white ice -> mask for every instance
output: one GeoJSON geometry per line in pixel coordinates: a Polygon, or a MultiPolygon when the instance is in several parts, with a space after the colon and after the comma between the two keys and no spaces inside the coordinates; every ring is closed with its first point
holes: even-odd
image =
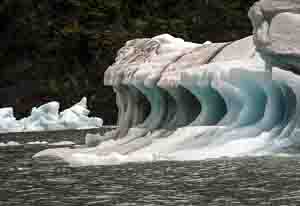
{"type": "Polygon", "coordinates": [[[0,108],[0,132],[20,132],[24,130],[24,128],[23,124],[19,121],[18,122],[14,116],[13,112],[13,108],[12,107],[8,107],[6,108],[0,108]]]}
{"type": "Polygon", "coordinates": [[[28,142],[25,144],[34,145],[41,145],[48,144],[48,142],[46,141],[36,141],[32,142],[28,142]]]}
{"type": "Polygon", "coordinates": [[[32,108],[30,116],[19,120],[16,119],[13,114],[13,108],[9,107],[0,109],[0,133],[15,132],[45,131],[59,130],[74,129],[82,129],[97,128],[102,126],[103,122],[101,118],[88,116],[90,112],[87,107],[87,100],[85,97],[81,99],[82,100],[71,107],[59,113],[60,103],[53,101],[36,108],[37,107],[32,108]]]}
{"type": "Polygon", "coordinates": [[[117,164],[127,162],[139,162],[163,160],[200,160],[210,158],[284,154],[290,146],[298,148],[300,143],[299,139],[300,95],[300,77],[291,72],[275,67],[270,71],[267,64],[260,53],[256,51],[251,37],[230,44],[210,44],[196,45],[168,35],[161,35],[150,39],[142,39],[128,42],[120,51],[115,64],[108,68],[105,77],[105,83],[114,87],[118,98],[120,130],[109,133],[103,136],[89,135],[85,138],[88,148],[69,148],[49,149],[40,152],[33,157],[50,156],[58,157],[75,166],[106,164],[117,164]],[[150,106],[150,112],[142,122],[135,122],[136,117],[140,114],[139,107],[141,103],[137,100],[139,95],[143,95],[150,106]],[[219,60],[207,62],[215,57],[219,60]],[[182,91],[187,95],[182,99],[182,91]],[[193,119],[184,118],[193,115],[193,119]],[[197,113],[197,106],[202,110],[197,113]],[[224,53],[221,52],[225,45],[224,53]]]}
{"type": "Polygon", "coordinates": [[[10,141],[6,143],[4,142],[0,142],[0,147],[15,146],[23,145],[19,143],[14,141],[10,141]]]}

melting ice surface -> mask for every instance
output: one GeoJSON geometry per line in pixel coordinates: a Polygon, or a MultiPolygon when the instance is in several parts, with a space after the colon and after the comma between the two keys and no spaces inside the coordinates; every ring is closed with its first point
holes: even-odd
{"type": "Polygon", "coordinates": [[[103,122],[102,119],[95,117],[88,117],[90,111],[87,108],[87,100],[84,96],[81,101],[69,108],[59,113],[59,108],[60,106],[58,102],[50,102],[41,106],[37,108],[33,108],[29,117],[24,118],[20,120],[16,120],[13,114],[13,108],[0,108],[0,133],[13,132],[41,131],[50,130],[78,129],[82,129],[93,128],[101,127],[103,122]]]}
{"type": "Polygon", "coordinates": [[[133,161],[179,160],[198,160],[208,158],[216,158],[224,156],[233,157],[248,155],[271,155],[284,153],[288,154],[297,152],[299,124],[300,80],[299,76],[274,66],[271,71],[255,47],[251,36],[232,43],[217,43],[195,44],[167,35],[162,35],[149,39],[138,39],[130,41],[119,51],[115,63],[106,70],[104,84],[113,86],[119,111],[118,122],[119,128],[107,133],[103,136],[93,137],[98,146],[72,149],[68,148],[50,149],[38,153],[34,157],[49,156],[59,157],[75,166],[103,164],[115,164],[133,161]]]}

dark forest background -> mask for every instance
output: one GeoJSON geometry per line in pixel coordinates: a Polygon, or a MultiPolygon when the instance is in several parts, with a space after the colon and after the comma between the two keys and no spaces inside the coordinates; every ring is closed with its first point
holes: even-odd
{"type": "Polygon", "coordinates": [[[62,109],[76,103],[84,96],[88,96],[88,105],[93,114],[104,119],[105,124],[113,124],[116,120],[116,113],[115,98],[111,88],[103,87],[103,74],[107,67],[113,63],[116,52],[127,40],[142,37],[152,37],[159,34],[166,33],[191,41],[200,43],[209,40],[215,42],[236,40],[251,34],[251,25],[247,15],[248,9],[256,0],[120,0],[2,0],[0,6],[0,107],[14,106],[17,118],[29,114],[32,106],[38,106],[48,101],[60,101],[62,109]]]}

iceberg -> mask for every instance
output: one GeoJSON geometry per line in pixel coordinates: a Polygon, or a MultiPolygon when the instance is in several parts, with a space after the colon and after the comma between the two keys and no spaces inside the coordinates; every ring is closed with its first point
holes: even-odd
{"type": "Polygon", "coordinates": [[[63,127],[59,127],[58,121],[59,119],[59,103],[57,102],[49,102],[37,108],[35,107],[33,108],[29,117],[20,120],[20,121],[24,126],[24,131],[35,131],[52,130],[63,129],[63,127]]]}
{"type": "Polygon", "coordinates": [[[125,162],[168,160],[199,160],[208,158],[229,157],[236,157],[248,155],[269,155],[298,153],[299,144],[300,90],[299,62],[300,22],[299,5],[298,1],[275,0],[260,0],[250,9],[249,15],[254,28],[253,35],[233,42],[196,44],[167,34],[158,35],[152,38],[136,39],[128,41],[118,52],[115,63],[106,70],[104,80],[105,85],[112,86],[116,94],[116,102],[119,110],[118,119],[118,128],[101,136],[87,136],[86,141],[89,147],[72,149],[68,148],[50,149],[39,152],[34,157],[50,156],[60,158],[74,166],[102,164],[117,164],[125,162]]]}
{"type": "Polygon", "coordinates": [[[59,123],[63,125],[65,127],[63,128],[72,129],[87,129],[101,127],[103,123],[103,120],[99,118],[95,117],[88,117],[88,116],[90,112],[87,107],[87,100],[86,98],[82,98],[82,100],[73,106],[61,112],[59,118],[59,123]]]}
{"type": "Polygon", "coordinates": [[[0,108],[0,131],[3,132],[18,132],[23,131],[24,128],[22,124],[23,123],[18,122],[14,116],[13,112],[13,108],[11,107],[8,107],[4,108],[0,108]]]}
{"type": "Polygon", "coordinates": [[[87,100],[85,97],[81,99],[82,100],[71,107],[59,113],[60,103],[53,101],[36,108],[37,107],[32,108],[30,116],[17,121],[13,114],[13,108],[0,108],[0,133],[15,132],[43,131],[63,130],[70,129],[82,129],[97,128],[102,126],[103,122],[101,118],[88,116],[90,112],[87,107],[87,100]]]}

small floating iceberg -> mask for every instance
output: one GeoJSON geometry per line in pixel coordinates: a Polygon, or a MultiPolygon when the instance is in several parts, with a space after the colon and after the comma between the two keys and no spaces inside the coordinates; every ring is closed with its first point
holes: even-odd
{"type": "Polygon", "coordinates": [[[20,121],[24,126],[24,131],[39,131],[50,130],[54,130],[65,129],[60,125],[59,116],[59,107],[60,107],[58,102],[49,102],[37,108],[36,107],[32,108],[32,110],[30,116],[20,120],[20,121]]]}
{"type": "Polygon", "coordinates": [[[6,133],[7,132],[19,132],[23,131],[24,128],[21,122],[17,121],[13,114],[13,109],[12,107],[8,107],[6,108],[0,108],[0,132],[6,133]]]}
{"type": "Polygon", "coordinates": [[[55,101],[47,103],[39,107],[33,107],[30,116],[17,121],[13,114],[13,107],[4,108],[0,108],[0,133],[15,132],[45,131],[61,130],[72,129],[84,129],[97,128],[103,126],[103,119],[96,117],[90,117],[88,116],[90,112],[87,107],[87,101],[86,97],[83,97],[80,102],[77,103],[71,107],[59,113],[60,104],[55,101]]]}
{"type": "Polygon", "coordinates": [[[99,118],[95,117],[88,117],[88,116],[90,112],[87,108],[87,100],[84,96],[84,98],[82,98],[80,102],[69,108],[65,110],[60,113],[59,121],[61,125],[65,128],[70,129],[87,129],[101,127],[103,124],[103,120],[99,118]]]}

